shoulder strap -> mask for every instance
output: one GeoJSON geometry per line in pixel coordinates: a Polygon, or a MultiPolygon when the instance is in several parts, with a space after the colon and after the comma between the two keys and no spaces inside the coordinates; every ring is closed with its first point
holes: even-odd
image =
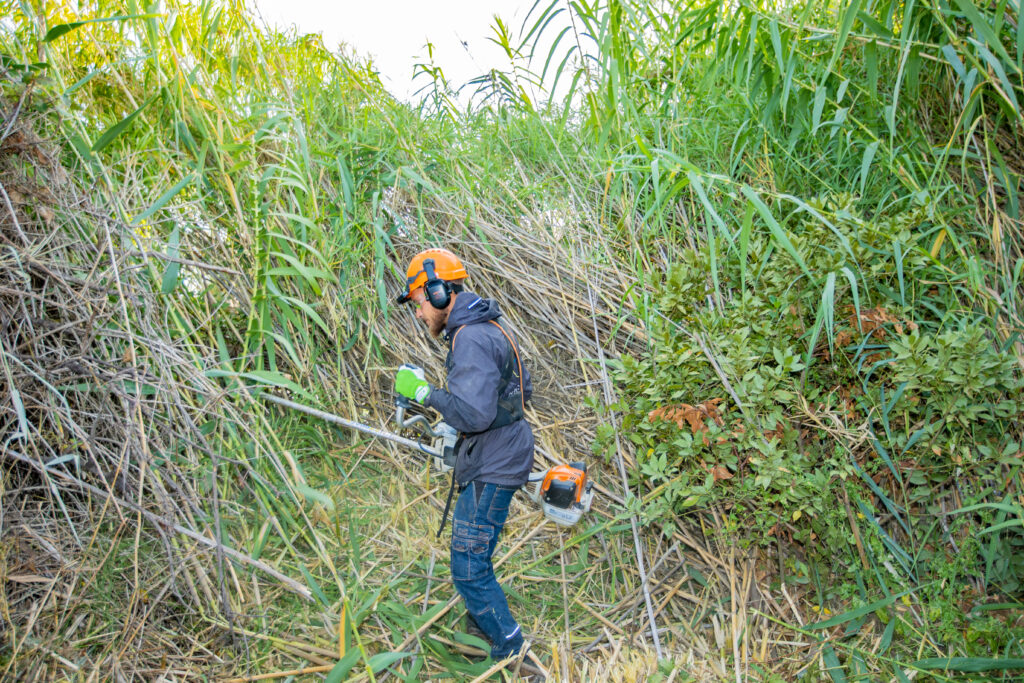
{"type": "Polygon", "coordinates": [[[525,395],[523,375],[521,360],[519,355],[517,346],[511,337],[502,325],[495,320],[489,320],[489,322],[497,327],[505,337],[509,344],[515,356],[519,372],[520,394],[522,407],[525,412],[525,395]]]}
{"type": "Polygon", "coordinates": [[[461,325],[463,326],[458,327],[454,333],[451,337],[449,344],[450,350],[454,351],[454,346],[455,340],[460,332],[464,329],[465,325],[461,325]]]}
{"type": "MultiPolygon", "coordinates": [[[[502,368],[499,382],[497,411],[494,420],[483,432],[501,427],[523,418],[525,411],[525,391],[522,365],[517,345],[503,325],[495,320],[487,320],[477,324],[488,322],[496,326],[506,339],[512,353],[508,355],[502,368]],[[520,391],[520,406],[515,406],[510,397],[506,399],[501,398],[512,379],[513,374],[518,367],[520,391]],[[513,366],[513,357],[515,361],[515,366],[513,366]]],[[[454,355],[454,343],[459,333],[467,325],[463,325],[456,329],[449,340],[449,354],[454,355]]]]}

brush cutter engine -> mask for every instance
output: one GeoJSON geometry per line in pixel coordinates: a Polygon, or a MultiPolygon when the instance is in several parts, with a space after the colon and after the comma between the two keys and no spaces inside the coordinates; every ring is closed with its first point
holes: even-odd
{"type": "Polygon", "coordinates": [[[593,482],[588,480],[586,464],[575,462],[568,465],[559,465],[551,468],[545,472],[531,474],[529,480],[536,483],[530,497],[541,506],[546,518],[562,526],[574,526],[584,514],[589,511],[593,500],[593,482]]]}

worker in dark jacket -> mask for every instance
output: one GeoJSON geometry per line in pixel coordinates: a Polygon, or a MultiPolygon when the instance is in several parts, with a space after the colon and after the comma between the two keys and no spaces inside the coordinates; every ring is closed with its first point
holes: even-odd
{"type": "Polygon", "coordinates": [[[493,570],[492,555],[505,522],[513,493],[526,483],[533,464],[534,436],[522,413],[533,389],[514,336],[502,319],[498,303],[462,289],[467,272],[455,254],[443,249],[429,249],[415,256],[408,267],[406,289],[397,301],[415,303],[417,317],[434,337],[443,336],[449,349],[446,361],[447,387],[429,385],[421,368],[404,365],[396,375],[396,392],[435,410],[463,436],[457,450],[453,484],[460,490],[453,516],[451,571],[455,588],[464,599],[470,618],[491,642],[491,656],[497,660],[518,653],[524,642],[519,624],[514,619],[493,570]]]}

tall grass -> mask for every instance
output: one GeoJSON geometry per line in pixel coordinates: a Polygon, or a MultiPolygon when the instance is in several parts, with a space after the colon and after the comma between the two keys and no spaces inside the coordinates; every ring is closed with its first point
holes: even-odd
{"type": "MultiPolygon", "coordinates": [[[[359,60],[329,52],[316,38],[259,29],[236,2],[96,3],[81,10],[6,2],[2,30],[5,121],[41,130],[79,189],[56,213],[79,227],[74,239],[106,251],[69,251],[74,279],[112,286],[118,315],[101,318],[116,342],[102,348],[104,363],[133,355],[181,405],[127,414],[129,488],[144,519],[183,490],[174,535],[97,512],[91,525],[58,508],[45,524],[114,541],[95,578],[53,621],[55,635],[85,615],[75,654],[105,672],[127,664],[110,633],[133,627],[90,606],[141,602],[145,581],[124,601],[118,578],[136,557],[149,583],[163,578],[155,549],[169,545],[194,586],[165,632],[141,618],[146,666],[159,670],[160,642],[173,631],[182,668],[194,654],[217,672],[304,671],[366,677],[485,672],[436,636],[457,621],[439,550],[426,545],[439,483],[392,451],[258,405],[255,387],[272,388],[377,424],[388,419],[389,368],[411,357],[438,368],[441,352],[387,305],[406,257],[425,243],[453,245],[467,257],[477,287],[499,298],[523,336],[539,388],[535,422],[544,459],[612,455],[615,440],[595,386],[619,366],[624,461],[633,476],[626,492],[601,475],[603,502],[590,525],[569,537],[543,528],[524,506],[510,530],[512,593],[549,666],[561,679],[658,676],[658,664],[647,650],[627,659],[623,644],[658,627],[666,651],[661,674],[777,680],[814,672],[836,679],[988,668],[1008,675],[1020,655],[1009,580],[1018,575],[1020,467],[1010,443],[1022,442],[1000,391],[1019,378],[1020,326],[1021,37],[1018,5],[956,3],[538,2],[523,27],[494,26],[511,66],[475,79],[476,104],[460,112],[439,64],[422,66],[423,105],[415,110],[396,104],[359,60]],[[747,430],[740,453],[792,471],[763,468],[771,495],[746,497],[738,464],[683,460],[686,422],[652,427],[646,410],[712,398],[747,430]],[[935,359],[964,362],[944,340],[975,345],[984,411],[965,418],[935,359]],[[930,614],[978,567],[977,599],[969,638],[930,614]],[[628,509],[645,513],[649,581],[642,586],[625,521],[628,509]],[[968,424],[991,452],[998,426],[1009,450],[983,453],[967,435],[925,425],[968,424]],[[972,565],[939,562],[974,534],[972,565]],[[570,90],[564,100],[546,102],[532,91],[539,81],[570,90]],[[782,367],[774,396],[746,378],[782,367]],[[814,545],[828,530],[840,549],[824,559],[814,545]],[[827,519],[817,490],[842,497],[827,519]],[[760,525],[741,535],[744,504],[760,525]],[[926,334],[907,342],[908,321],[918,321],[926,334]],[[935,396],[926,415],[909,399],[935,396]],[[233,638],[231,658],[218,651],[219,638],[233,638]],[[157,438],[151,425],[182,424],[157,438]],[[902,374],[913,358],[933,365],[902,374]],[[219,548],[210,560],[195,547],[219,548]]],[[[68,672],[38,633],[7,651],[8,671],[68,672]]],[[[5,495],[18,495],[63,462],[28,456],[6,472],[5,495]]],[[[105,487],[87,476],[63,470],[58,504],[105,487]]],[[[42,245],[49,222],[22,202],[10,213],[31,217],[42,245]]],[[[33,633],[33,612],[14,610],[18,634],[33,633]]],[[[101,474],[114,476],[120,453],[113,449],[101,474]]],[[[15,403],[10,425],[29,425],[15,403]]]]}
{"type": "MultiPolygon", "coordinates": [[[[650,433],[645,412],[681,402],[700,403],[693,389],[729,396],[748,430],[766,433],[802,422],[786,415],[800,407],[787,390],[760,401],[749,380],[765,359],[799,375],[795,394],[806,402],[840,380],[835,357],[850,353],[869,451],[854,471],[859,512],[879,549],[866,545],[851,511],[852,559],[862,600],[868,584],[888,597],[896,594],[890,573],[912,588],[934,580],[943,563],[933,557],[936,534],[961,496],[997,507],[1020,489],[1015,395],[1020,382],[1021,173],[1021,38],[1018,7],[1007,4],[883,2],[769,4],[611,2],[605,3],[538,3],[523,27],[521,52],[555,70],[550,80],[571,81],[581,102],[580,132],[594,192],[601,195],[599,221],[620,263],[628,263],[640,283],[653,283],[660,296],[641,304],[655,334],[650,351],[624,373],[630,399],[638,399],[631,437],[655,456],[640,469],[662,494],[649,500],[653,517],[708,499],[742,503],[742,492],[704,481],[689,449],[668,446],[674,430],[650,433]],[[901,319],[920,322],[943,343],[984,351],[995,393],[983,399],[969,380],[946,350],[946,384],[982,403],[946,401],[921,362],[928,354],[912,334],[911,349],[867,337],[857,346],[839,350],[869,326],[905,334],[901,319]],[[799,332],[788,337],[759,327],[750,316],[776,315],[782,325],[786,311],[751,313],[762,291],[802,320],[799,332]],[[969,469],[920,451],[925,444],[947,455],[962,447],[961,437],[973,440],[969,469]],[[952,471],[975,482],[967,492],[939,476],[952,471]],[[934,401],[937,413],[907,410],[907,399],[934,401]],[[980,424],[1003,430],[997,446],[980,437],[980,424]],[[932,472],[931,485],[913,472],[915,465],[932,472]],[[915,357],[913,371],[886,372],[915,357]],[[783,346],[758,346],[762,333],[783,346]],[[686,359],[695,354],[706,364],[700,371],[686,359]],[[946,433],[935,420],[938,412],[951,425],[946,433]],[[527,45],[551,45],[540,55],[527,45]],[[899,318],[877,316],[892,307],[899,318]],[[1010,412],[988,412],[998,402],[1010,412]],[[889,476],[893,489],[878,485],[889,476]]],[[[977,589],[1019,596],[1019,580],[1004,574],[996,587],[990,567],[1006,565],[1023,540],[1015,531],[987,544],[977,556],[986,577],[977,589]]],[[[830,646],[822,651],[823,665],[835,680],[888,665],[855,647],[838,654],[830,646]]],[[[762,461],[779,463],[775,446],[744,441],[723,477],[741,475],[745,447],[768,488],[773,477],[762,461]]],[[[962,656],[955,666],[1019,669],[1019,624],[1001,635],[1006,660],[981,663],[962,656]]],[[[929,629],[947,628],[928,617],[918,623],[936,654],[975,652],[970,641],[939,647],[929,629]]],[[[879,605],[822,622],[822,627],[853,621],[845,636],[856,635],[879,605]]],[[[858,437],[840,431],[828,439],[860,459],[858,437]]],[[[973,569],[959,568],[945,578],[970,585],[973,569]]],[[[746,508],[771,519],[771,503],[752,500],[746,508]]],[[[826,477],[845,476],[842,463],[814,468],[826,477]]],[[[801,513],[792,499],[782,512],[791,528],[801,513]]],[[[785,449],[803,453],[804,445],[782,438],[785,449]]],[[[887,621],[884,652],[892,640],[894,621],[887,621]]],[[[962,553],[946,528],[947,551],[962,553]]],[[[798,486],[799,477],[781,477],[783,486],[798,486]]],[[[829,570],[844,574],[845,557],[829,570]]],[[[818,584],[818,596],[837,593],[818,584]]],[[[1019,505],[1001,511],[1019,517],[1019,505]]]]}

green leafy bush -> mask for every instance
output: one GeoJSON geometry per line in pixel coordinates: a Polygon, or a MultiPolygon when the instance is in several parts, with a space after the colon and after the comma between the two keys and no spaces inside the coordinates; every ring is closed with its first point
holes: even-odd
{"type": "MultiPolygon", "coordinates": [[[[636,474],[656,487],[644,505],[647,519],[672,523],[676,514],[718,504],[734,519],[740,542],[766,545],[776,536],[796,541],[844,575],[858,574],[861,566],[853,522],[863,539],[863,554],[873,563],[895,567],[913,586],[930,574],[957,542],[955,532],[939,529],[956,508],[1002,500],[997,483],[1019,467],[1019,423],[1024,412],[1020,367],[982,320],[969,314],[970,301],[951,250],[944,261],[929,254],[932,204],[914,203],[869,218],[860,214],[849,195],[807,203],[819,217],[796,221],[789,236],[795,254],[782,253],[769,238],[752,234],[746,253],[726,239],[687,255],[655,283],[656,298],[645,312],[650,321],[650,346],[640,357],[624,357],[618,367],[624,430],[640,454],[636,474]],[[715,288],[711,263],[717,263],[719,287],[715,288]]],[[[986,575],[1009,592],[1019,591],[1022,565],[1011,557],[1024,538],[1012,524],[1001,529],[1005,541],[977,558],[994,566],[986,575]]],[[[979,569],[966,565],[956,570],[961,580],[979,569]]],[[[991,514],[988,507],[963,514],[991,514]]]]}

